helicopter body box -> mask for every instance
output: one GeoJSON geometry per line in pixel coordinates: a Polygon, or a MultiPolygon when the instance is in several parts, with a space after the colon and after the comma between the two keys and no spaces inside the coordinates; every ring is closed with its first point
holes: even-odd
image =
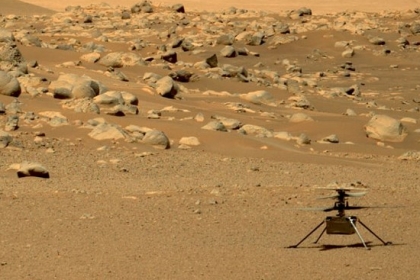
{"type": "Polygon", "coordinates": [[[356,225],[357,219],[357,218],[353,216],[351,217],[343,217],[335,216],[337,217],[330,216],[326,218],[326,230],[327,234],[334,234],[347,235],[354,234],[355,230],[354,226],[356,225]],[[351,222],[353,222],[353,226],[352,224],[351,222]]]}

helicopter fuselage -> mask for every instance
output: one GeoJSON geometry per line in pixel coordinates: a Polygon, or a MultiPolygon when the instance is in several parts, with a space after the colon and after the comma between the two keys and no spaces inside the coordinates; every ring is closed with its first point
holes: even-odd
{"type": "Polygon", "coordinates": [[[354,216],[329,216],[325,218],[326,226],[326,233],[329,234],[350,235],[355,233],[355,229],[353,225],[352,226],[352,222],[355,226],[358,218],[354,216]]]}

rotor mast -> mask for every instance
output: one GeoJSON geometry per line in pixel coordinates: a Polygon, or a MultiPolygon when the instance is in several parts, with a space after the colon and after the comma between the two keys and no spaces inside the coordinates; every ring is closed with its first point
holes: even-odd
{"type": "Polygon", "coordinates": [[[348,207],[348,203],[346,200],[346,194],[345,190],[341,189],[338,189],[337,191],[338,193],[337,202],[335,202],[335,207],[338,211],[337,217],[344,217],[345,215],[345,209],[347,205],[348,207]]]}

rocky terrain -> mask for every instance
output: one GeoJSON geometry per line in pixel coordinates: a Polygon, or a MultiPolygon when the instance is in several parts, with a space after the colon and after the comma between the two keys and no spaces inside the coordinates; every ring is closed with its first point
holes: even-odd
{"type": "Polygon", "coordinates": [[[0,275],[6,279],[251,279],[417,279],[419,254],[415,221],[420,220],[418,187],[420,86],[419,81],[420,9],[394,10],[380,12],[346,11],[318,15],[307,7],[273,12],[223,6],[217,11],[192,10],[182,4],[165,5],[144,1],[126,6],[106,3],[69,6],[59,12],[14,0],[7,0],[8,5],[0,9],[0,217],[0,275]],[[315,199],[332,191],[318,188],[339,184],[368,188],[369,194],[349,202],[374,208],[354,212],[381,237],[394,243],[386,247],[366,230],[360,230],[373,250],[366,251],[357,236],[324,236],[318,244],[304,243],[300,249],[284,249],[303,237],[326,216],[321,212],[299,211],[295,208],[329,206],[334,202],[315,199]]]}

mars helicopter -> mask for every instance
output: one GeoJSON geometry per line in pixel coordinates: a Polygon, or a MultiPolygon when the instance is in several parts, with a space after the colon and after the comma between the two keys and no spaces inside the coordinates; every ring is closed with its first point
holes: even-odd
{"type": "Polygon", "coordinates": [[[350,206],[347,200],[348,197],[360,197],[366,194],[366,189],[348,188],[325,188],[330,190],[334,190],[338,193],[330,196],[322,197],[320,199],[325,199],[329,198],[336,199],[336,201],[332,207],[317,209],[326,212],[337,210],[338,214],[335,216],[328,216],[301,240],[295,245],[290,246],[287,248],[296,248],[319,228],[325,223],[325,227],[314,243],[315,244],[317,243],[325,232],[332,235],[351,235],[356,233],[366,249],[370,250],[356,226],[357,222],[366,229],[385,245],[393,244],[390,242],[386,242],[382,239],[365,224],[355,216],[349,216],[345,214],[345,210],[356,210],[371,207],[361,206],[350,206]],[[365,190],[362,192],[350,192],[355,190],[365,190]]]}

